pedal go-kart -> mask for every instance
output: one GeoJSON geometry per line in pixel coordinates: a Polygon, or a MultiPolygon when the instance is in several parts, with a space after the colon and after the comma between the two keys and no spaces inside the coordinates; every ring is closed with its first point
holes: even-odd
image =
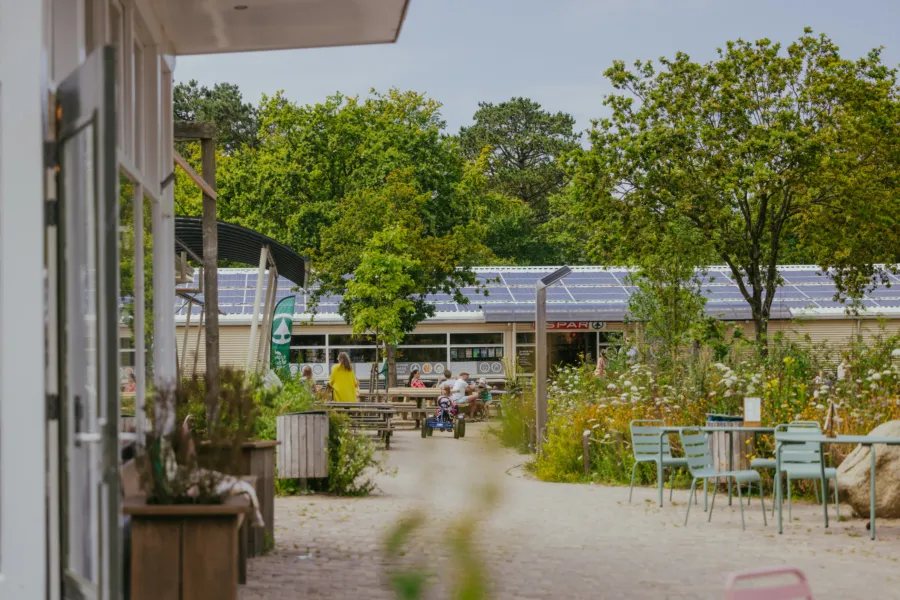
{"type": "Polygon", "coordinates": [[[464,416],[456,414],[456,410],[449,398],[441,397],[439,401],[440,413],[437,415],[426,418],[422,425],[421,432],[421,438],[432,436],[435,430],[444,431],[453,431],[454,439],[465,437],[465,420],[464,416]]]}

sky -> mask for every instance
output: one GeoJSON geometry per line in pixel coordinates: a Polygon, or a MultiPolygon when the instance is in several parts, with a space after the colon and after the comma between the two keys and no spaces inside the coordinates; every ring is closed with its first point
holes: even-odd
{"type": "Polygon", "coordinates": [[[496,103],[518,96],[530,97],[552,112],[563,111],[575,116],[579,131],[589,128],[591,119],[607,115],[602,103],[604,95],[612,91],[602,75],[614,60],[655,59],[682,51],[699,61],[714,59],[716,50],[729,40],[767,38],[787,44],[799,37],[806,25],[829,35],[841,48],[843,56],[855,59],[875,47],[884,46],[883,60],[892,67],[900,64],[900,38],[895,27],[900,20],[900,0],[412,0],[397,44],[178,58],[175,73],[176,81],[197,80],[206,86],[225,81],[239,85],[246,100],[256,104],[261,96],[283,90],[289,99],[302,104],[315,103],[338,91],[347,95],[365,95],[372,88],[384,91],[392,87],[421,91],[443,104],[442,112],[451,133],[470,123],[480,101],[496,103]]]}

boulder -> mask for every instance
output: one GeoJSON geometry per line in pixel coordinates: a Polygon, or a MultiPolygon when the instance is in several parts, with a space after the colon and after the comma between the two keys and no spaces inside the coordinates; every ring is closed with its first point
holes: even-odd
{"type": "MultiPolygon", "coordinates": [[[[870,488],[871,460],[869,447],[859,446],[844,459],[838,469],[838,478],[841,502],[850,505],[855,515],[868,518],[870,509],[870,488]]],[[[880,518],[900,518],[900,446],[878,446],[876,450],[876,516],[880,518]]],[[[900,437],[900,421],[890,421],[875,428],[869,435],[884,437],[900,437]]]]}

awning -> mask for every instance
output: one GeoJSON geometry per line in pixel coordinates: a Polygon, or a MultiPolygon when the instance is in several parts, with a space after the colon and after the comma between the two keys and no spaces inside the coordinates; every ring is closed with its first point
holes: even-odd
{"type": "MultiPolygon", "coordinates": [[[[218,239],[218,260],[229,261],[258,266],[262,247],[267,246],[275,262],[279,274],[302,288],[307,285],[308,261],[289,247],[253,230],[234,224],[218,221],[217,231],[218,239]]],[[[182,251],[179,242],[199,258],[203,259],[203,247],[202,224],[200,217],[191,217],[177,216],[175,220],[176,255],[182,251]]]]}
{"type": "Polygon", "coordinates": [[[239,0],[214,2],[207,0],[155,0],[153,4],[163,29],[171,41],[175,55],[190,55],[391,43],[397,40],[407,10],[408,0],[239,0]]]}

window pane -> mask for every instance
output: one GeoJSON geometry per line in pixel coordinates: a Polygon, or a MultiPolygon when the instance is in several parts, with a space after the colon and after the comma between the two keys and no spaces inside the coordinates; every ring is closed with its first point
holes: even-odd
{"type": "Polygon", "coordinates": [[[516,333],[516,344],[534,344],[536,339],[534,332],[527,332],[523,333],[516,333]]]}
{"type": "MultiPolygon", "coordinates": [[[[136,385],[134,343],[134,291],[135,241],[134,228],[134,191],[131,182],[120,174],[119,179],[119,279],[120,283],[119,298],[120,347],[119,362],[119,383],[122,394],[127,397],[133,395],[136,385]]],[[[123,399],[123,413],[133,413],[133,407],[128,399],[123,399]]]]}
{"type": "Polygon", "coordinates": [[[451,345],[476,345],[503,345],[503,333],[465,333],[463,334],[450,334],[450,341],[451,345]]]}
{"type": "Polygon", "coordinates": [[[599,342],[601,345],[622,344],[623,333],[621,332],[599,332],[599,342]]]}
{"type": "Polygon", "coordinates": [[[291,347],[324,347],[326,344],[326,335],[293,335],[291,339],[291,347]]]}
{"type": "Polygon", "coordinates": [[[370,348],[347,348],[339,350],[335,349],[330,350],[329,357],[329,362],[336,365],[339,352],[345,352],[349,355],[351,363],[370,363],[375,361],[376,353],[376,349],[372,347],[370,348]]]}
{"type": "Polygon", "coordinates": [[[430,333],[428,334],[409,334],[404,337],[401,343],[401,346],[418,345],[447,345],[447,333],[430,333]]]}
{"type": "Polygon", "coordinates": [[[398,348],[396,351],[396,362],[406,362],[410,363],[427,362],[445,362],[447,359],[447,353],[446,348],[398,348]]]}
{"type": "Polygon", "coordinates": [[[451,361],[461,361],[480,360],[485,361],[498,360],[502,360],[504,353],[504,348],[501,346],[496,346],[492,347],[480,347],[450,348],[450,357],[451,361]]]}
{"type": "Polygon", "coordinates": [[[321,363],[325,362],[325,349],[290,349],[290,362],[294,364],[321,363]]]}
{"type": "Polygon", "coordinates": [[[329,337],[329,344],[333,346],[348,346],[375,345],[375,337],[370,335],[360,336],[354,336],[351,334],[331,334],[329,337]]]}

